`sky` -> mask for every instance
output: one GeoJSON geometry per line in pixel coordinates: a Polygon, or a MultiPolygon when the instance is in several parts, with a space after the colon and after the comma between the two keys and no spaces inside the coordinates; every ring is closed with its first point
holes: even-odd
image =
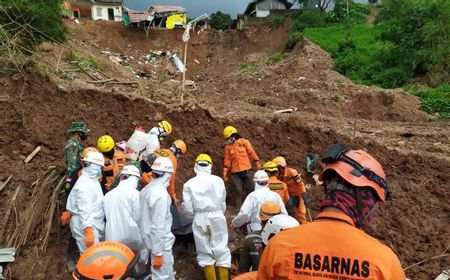
{"type": "Polygon", "coordinates": [[[151,5],[176,5],[181,6],[187,9],[188,13],[188,17],[193,18],[205,13],[210,14],[219,11],[230,14],[232,18],[236,18],[237,14],[243,13],[248,4],[251,0],[161,0],[157,1],[153,0],[124,0],[124,5],[130,9],[139,10],[144,10],[151,5]]]}

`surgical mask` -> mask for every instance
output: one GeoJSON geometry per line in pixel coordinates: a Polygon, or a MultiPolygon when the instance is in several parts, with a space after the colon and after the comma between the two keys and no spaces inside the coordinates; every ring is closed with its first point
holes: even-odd
{"type": "Polygon", "coordinates": [[[95,175],[96,175],[97,178],[99,178],[102,173],[102,170],[100,169],[98,170],[97,170],[95,175]]]}

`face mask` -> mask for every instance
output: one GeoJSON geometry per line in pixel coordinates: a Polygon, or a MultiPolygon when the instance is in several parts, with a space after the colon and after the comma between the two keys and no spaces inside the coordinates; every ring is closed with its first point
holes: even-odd
{"type": "Polygon", "coordinates": [[[96,177],[99,178],[102,173],[102,170],[100,169],[96,171],[96,177]]]}
{"type": "Polygon", "coordinates": [[[235,141],[234,137],[229,137],[227,140],[227,144],[231,144],[235,142],[235,141]]]}
{"type": "Polygon", "coordinates": [[[80,133],[80,140],[83,141],[87,140],[88,137],[86,133],[80,133]]]}

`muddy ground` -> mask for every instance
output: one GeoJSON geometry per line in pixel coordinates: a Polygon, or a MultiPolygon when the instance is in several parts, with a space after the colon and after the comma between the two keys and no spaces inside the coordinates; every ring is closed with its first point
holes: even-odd
{"type": "MultiPolygon", "coordinates": [[[[192,167],[195,156],[203,152],[211,153],[214,161],[214,174],[221,174],[224,142],[221,129],[228,124],[236,126],[243,136],[249,138],[263,161],[278,155],[286,156],[289,164],[300,170],[304,170],[306,153],[321,154],[332,142],[341,141],[355,148],[365,148],[383,164],[394,193],[394,200],[383,206],[368,232],[394,249],[404,266],[440,254],[450,243],[450,173],[450,127],[448,121],[433,121],[419,109],[419,100],[400,89],[388,90],[355,84],[333,70],[333,61],[329,55],[308,41],[302,42],[280,62],[274,65],[266,65],[267,58],[277,52],[284,52],[288,25],[275,29],[266,24],[259,24],[245,31],[206,32],[193,36],[189,45],[188,78],[195,82],[195,86],[187,88],[184,105],[180,107],[180,75],[167,73],[168,59],[158,56],[156,63],[146,64],[130,58],[127,66],[113,63],[101,50],[142,58],[152,50],[167,50],[182,53],[181,31],[154,30],[147,39],[143,30],[128,30],[119,24],[87,21],[78,26],[67,22],[71,34],[68,44],[79,57],[95,57],[103,72],[126,81],[138,81],[138,85],[101,85],[88,83],[89,77],[78,71],[70,75],[55,71],[55,64],[61,69],[71,69],[70,60],[61,46],[54,44],[43,45],[40,52],[24,69],[24,73],[0,78],[1,135],[0,140],[1,158],[0,181],[14,175],[0,197],[0,217],[4,216],[9,201],[18,185],[27,191],[20,192],[15,204],[19,218],[31,194],[31,183],[52,164],[63,170],[63,149],[67,140],[65,132],[72,120],[84,120],[92,131],[86,145],[94,145],[98,136],[109,133],[117,140],[127,139],[137,125],[150,129],[160,119],[167,119],[174,125],[174,132],[163,145],[180,138],[188,144],[188,153],[179,163],[177,191],[181,196],[182,183],[193,175],[192,167]],[[28,165],[22,161],[38,144],[43,148],[28,165]],[[134,71],[147,69],[152,75],[147,79],[137,79],[134,71]],[[281,115],[272,112],[289,107],[297,107],[297,112],[281,115]]],[[[55,216],[47,252],[36,251],[35,246],[41,241],[33,239],[20,248],[16,261],[11,267],[11,279],[67,279],[64,262],[66,228],[59,227],[55,216]]],[[[199,279],[192,246],[178,244],[174,250],[178,278],[199,279]]],[[[412,279],[429,280],[448,268],[449,258],[442,258],[408,270],[407,275],[412,279]]],[[[323,194],[321,188],[313,187],[310,191],[316,215],[323,194]]],[[[10,219],[4,237],[0,236],[0,248],[4,245],[15,225],[10,219]]],[[[229,214],[236,213],[237,209],[229,208],[229,214]]]]}

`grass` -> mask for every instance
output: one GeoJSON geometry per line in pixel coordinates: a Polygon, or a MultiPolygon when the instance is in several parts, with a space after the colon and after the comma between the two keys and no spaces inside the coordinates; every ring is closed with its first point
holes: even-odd
{"type": "Polygon", "coordinates": [[[82,65],[88,65],[95,69],[100,69],[100,66],[98,62],[94,57],[90,57],[86,58],[82,57],[71,51],[65,55],[65,60],[70,62],[75,61],[81,64],[82,65]]]}
{"type": "Polygon", "coordinates": [[[275,29],[276,28],[280,27],[283,23],[285,19],[285,17],[283,16],[273,16],[272,19],[272,25],[275,29]]]}
{"type": "Polygon", "coordinates": [[[284,59],[284,55],[283,54],[278,52],[279,53],[276,53],[269,57],[266,62],[267,65],[273,65],[283,60],[284,59]]]}
{"type": "Polygon", "coordinates": [[[244,63],[239,66],[239,71],[242,73],[248,73],[252,74],[256,72],[257,72],[258,68],[257,62],[255,61],[249,61],[251,62],[244,63]]]}
{"type": "Polygon", "coordinates": [[[450,120],[450,84],[445,84],[435,88],[427,89],[409,88],[405,88],[412,94],[421,98],[421,106],[424,111],[431,114],[436,114],[440,116],[438,117],[449,118],[450,120]]]}

